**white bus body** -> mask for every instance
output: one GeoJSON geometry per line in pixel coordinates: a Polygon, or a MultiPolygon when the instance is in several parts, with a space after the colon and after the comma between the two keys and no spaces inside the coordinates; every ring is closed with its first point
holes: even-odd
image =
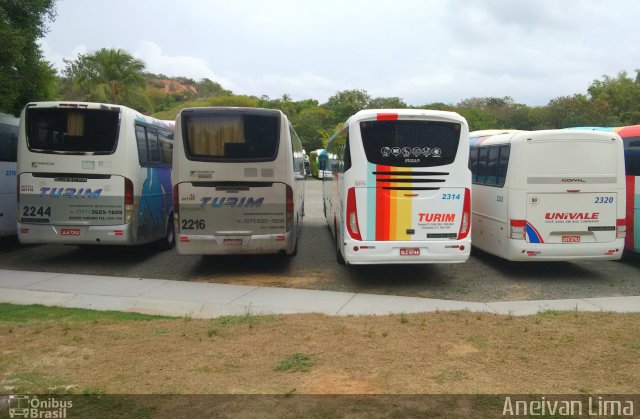
{"type": "Polygon", "coordinates": [[[16,234],[16,176],[17,144],[19,125],[19,119],[7,114],[0,114],[0,237],[14,235],[16,234]]]}
{"type": "Polygon", "coordinates": [[[543,261],[589,259],[620,259],[624,247],[625,227],[625,180],[623,146],[621,138],[615,133],[587,131],[545,130],[541,131],[519,131],[491,136],[477,136],[475,132],[471,133],[470,167],[473,175],[472,226],[474,232],[473,245],[484,251],[512,261],[543,261]]]}
{"type": "Polygon", "coordinates": [[[301,143],[286,116],[278,110],[228,107],[182,109],[176,119],[176,142],[172,180],[174,186],[175,228],[178,238],[176,247],[179,254],[249,254],[278,253],[295,254],[304,211],[304,160],[301,143]]]}
{"type": "Polygon", "coordinates": [[[18,207],[18,236],[21,243],[42,243],[136,245],[161,240],[163,247],[170,248],[173,244],[172,202],[170,177],[173,140],[173,122],[156,120],[123,106],[94,103],[41,102],[28,104],[22,112],[18,153],[19,198],[18,207]]]}
{"type": "Polygon", "coordinates": [[[331,139],[327,147],[326,172],[323,185],[324,209],[327,222],[336,242],[336,254],[339,263],[362,264],[451,263],[467,261],[470,251],[470,198],[471,177],[468,165],[468,126],[466,120],[456,113],[438,111],[401,109],[397,110],[363,110],[350,117],[343,126],[331,139]]]}

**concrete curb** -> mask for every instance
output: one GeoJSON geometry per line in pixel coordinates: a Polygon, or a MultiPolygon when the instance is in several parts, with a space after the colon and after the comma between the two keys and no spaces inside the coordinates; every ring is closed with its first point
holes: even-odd
{"type": "Polygon", "coordinates": [[[640,312],[640,296],[631,296],[555,300],[480,302],[474,302],[328,291],[173,281],[165,280],[4,270],[0,270],[0,303],[33,304],[101,310],[111,310],[171,316],[190,316],[194,318],[212,318],[224,315],[263,314],[322,313],[330,315],[381,315],[407,313],[448,311],[464,311],[519,315],[530,315],[549,310],[572,311],[640,312]]]}

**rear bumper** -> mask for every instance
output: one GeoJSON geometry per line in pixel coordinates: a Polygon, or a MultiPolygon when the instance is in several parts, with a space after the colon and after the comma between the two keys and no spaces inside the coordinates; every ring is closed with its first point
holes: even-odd
{"type": "Polygon", "coordinates": [[[251,236],[241,235],[200,235],[176,234],[176,249],[179,254],[184,255],[219,255],[242,254],[271,254],[283,252],[289,254],[293,253],[295,246],[295,236],[293,232],[282,234],[256,235],[251,236]],[[225,244],[225,240],[230,240],[234,241],[241,240],[242,244],[225,244]]]}
{"type": "Polygon", "coordinates": [[[131,245],[135,244],[133,223],[122,225],[96,226],[43,225],[36,224],[18,223],[18,227],[17,232],[20,243],[27,244],[38,244],[53,243],[83,245],[131,245]],[[61,229],[80,229],[80,235],[61,235],[61,229]]]}
{"type": "Polygon", "coordinates": [[[357,241],[349,239],[345,240],[344,252],[343,252],[346,263],[355,265],[362,264],[419,264],[442,263],[463,263],[469,258],[471,245],[471,238],[462,240],[440,241],[390,241],[386,242],[376,241],[357,241]],[[420,256],[400,256],[400,248],[420,249],[420,256]],[[362,246],[369,247],[362,250],[362,246]]]}
{"type": "Polygon", "coordinates": [[[624,245],[624,239],[617,239],[613,242],[601,243],[563,244],[557,243],[552,244],[544,243],[528,243],[522,240],[510,240],[508,259],[514,261],[556,261],[587,260],[591,259],[600,260],[619,260],[622,256],[624,245]]]}

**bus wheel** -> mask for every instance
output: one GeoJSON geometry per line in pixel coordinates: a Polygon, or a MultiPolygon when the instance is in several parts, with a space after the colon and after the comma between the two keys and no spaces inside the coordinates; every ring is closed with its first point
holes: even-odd
{"type": "Polygon", "coordinates": [[[169,222],[167,224],[167,230],[164,238],[160,240],[159,245],[160,249],[164,250],[168,250],[172,249],[175,245],[175,235],[173,219],[173,214],[171,214],[169,218],[169,222]]]}

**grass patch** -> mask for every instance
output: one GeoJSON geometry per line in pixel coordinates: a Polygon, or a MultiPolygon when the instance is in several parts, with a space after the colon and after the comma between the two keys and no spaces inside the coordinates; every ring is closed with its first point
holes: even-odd
{"type": "Polygon", "coordinates": [[[221,316],[216,318],[211,321],[212,326],[218,326],[222,327],[229,326],[237,326],[246,325],[251,328],[256,326],[261,323],[270,322],[274,322],[278,321],[278,317],[274,315],[256,315],[248,311],[243,315],[237,315],[221,316]]]}
{"type": "Polygon", "coordinates": [[[288,355],[277,364],[275,368],[276,371],[283,371],[296,372],[300,371],[305,372],[309,371],[315,364],[314,355],[305,353],[295,352],[294,354],[288,355]]]}
{"type": "MultiPolygon", "coordinates": [[[[101,311],[73,308],[50,307],[41,305],[19,305],[0,303],[0,321],[20,323],[34,321],[53,321],[76,322],[94,322],[106,320],[123,321],[137,321],[160,320],[173,319],[173,317],[149,315],[144,314],[113,311],[101,311]]],[[[67,331],[70,326],[66,325],[67,331]]]]}

